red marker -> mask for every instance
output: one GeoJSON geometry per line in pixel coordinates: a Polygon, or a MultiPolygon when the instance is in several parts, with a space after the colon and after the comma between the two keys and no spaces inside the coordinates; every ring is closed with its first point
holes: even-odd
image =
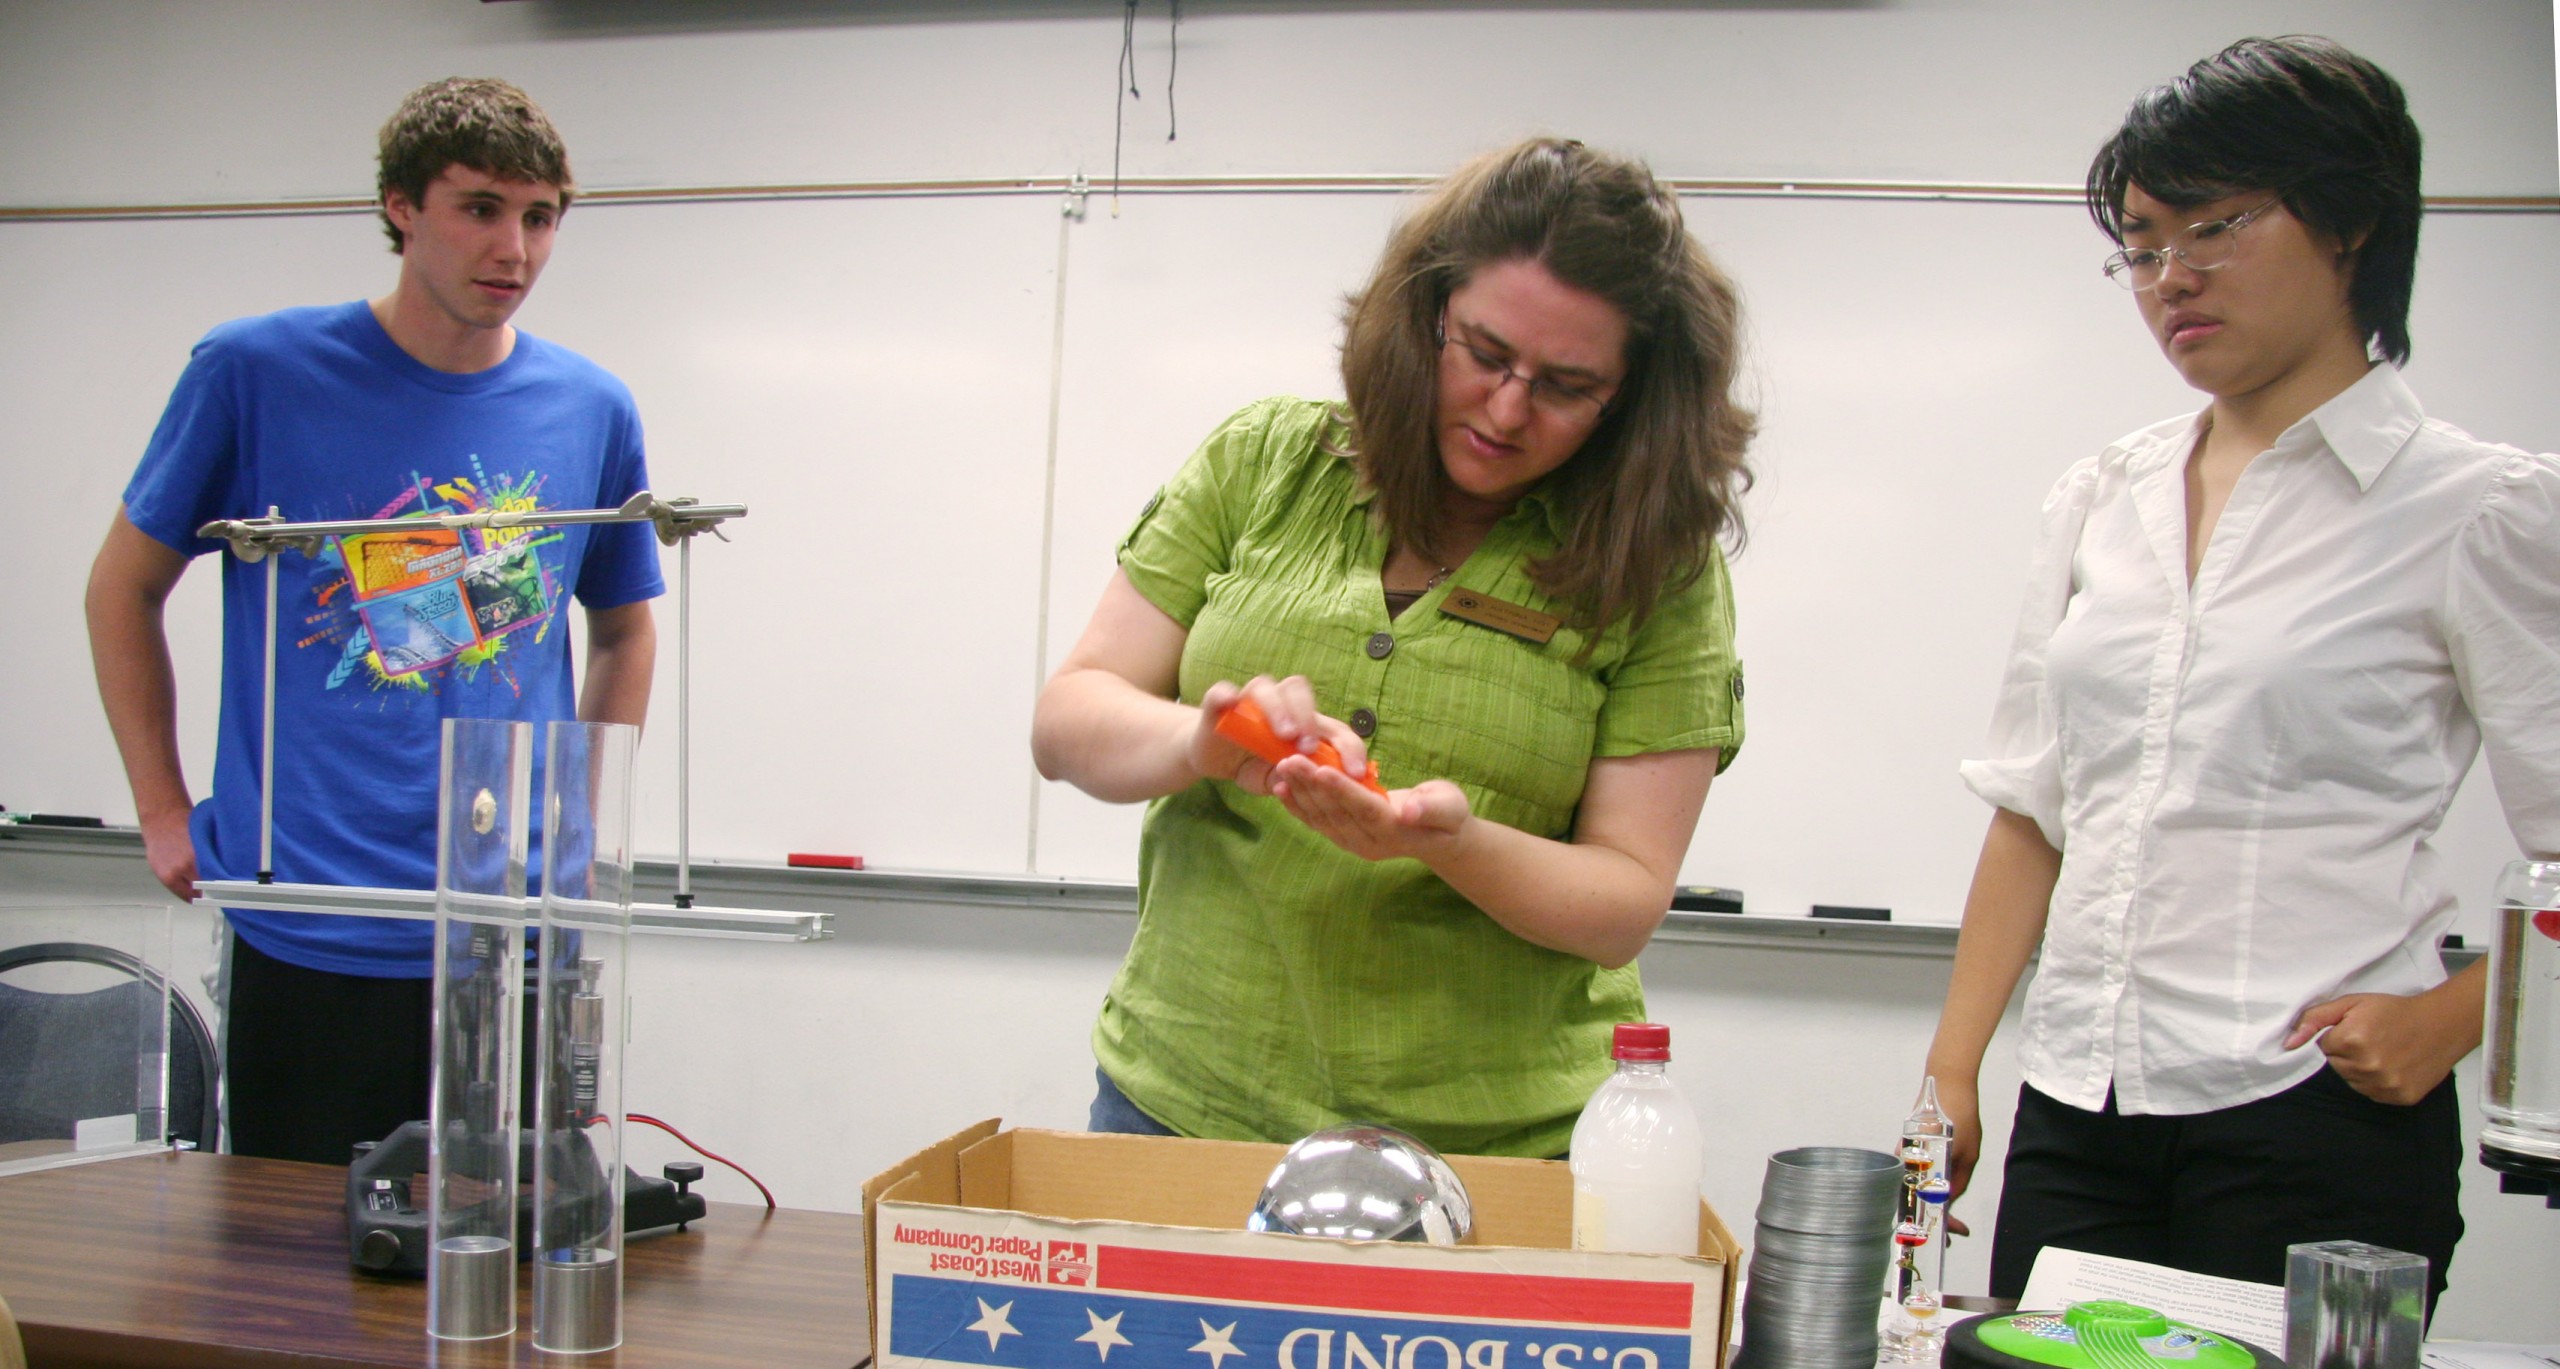
{"type": "MultiPolygon", "coordinates": [[[[1312,752],[1302,752],[1276,735],[1262,711],[1250,699],[1239,699],[1214,725],[1218,733],[1260,758],[1274,765],[1291,756],[1303,755],[1317,764],[1348,772],[1337,748],[1328,742],[1319,741],[1312,752]]],[[[1365,773],[1354,777],[1365,787],[1383,798],[1388,793],[1379,780],[1377,766],[1372,759],[1365,773]]]]}
{"type": "Polygon", "coordinates": [[[826,868],[859,871],[865,869],[863,856],[819,853],[790,853],[787,857],[787,866],[802,868],[826,868]]]}

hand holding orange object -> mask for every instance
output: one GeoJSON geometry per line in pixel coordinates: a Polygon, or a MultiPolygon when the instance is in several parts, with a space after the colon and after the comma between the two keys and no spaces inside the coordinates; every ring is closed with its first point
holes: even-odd
{"type": "MultiPolygon", "coordinates": [[[[1291,756],[1303,755],[1316,764],[1348,772],[1336,747],[1320,740],[1312,751],[1302,752],[1276,735],[1260,708],[1248,698],[1239,698],[1215,723],[1216,732],[1273,766],[1291,756]]],[[[1373,759],[1364,773],[1353,777],[1382,798],[1387,792],[1378,778],[1378,769],[1373,759]]]]}

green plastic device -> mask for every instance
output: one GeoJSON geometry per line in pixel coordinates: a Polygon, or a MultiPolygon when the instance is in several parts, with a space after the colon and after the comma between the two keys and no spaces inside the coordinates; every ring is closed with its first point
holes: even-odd
{"type": "Polygon", "coordinates": [[[2282,1358],[2231,1337],[2169,1320],[2159,1312],[2129,1303],[2102,1300],[2079,1303],[2062,1312],[2026,1312],[1968,1320],[1949,1330],[1944,1362],[1973,1369],[2025,1369],[2029,1366],[2048,1366],[2052,1369],[2283,1369],[2282,1358]]]}

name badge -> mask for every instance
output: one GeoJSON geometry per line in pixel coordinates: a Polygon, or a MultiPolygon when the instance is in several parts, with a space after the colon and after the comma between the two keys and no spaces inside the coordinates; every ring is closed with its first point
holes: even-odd
{"type": "Polygon", "coordinates": [[[1543,646],[1549,642],[1563,623],[1560,618],[1465,588],[1453,589],[1440,608],[1444,614],[1543,646]]]}

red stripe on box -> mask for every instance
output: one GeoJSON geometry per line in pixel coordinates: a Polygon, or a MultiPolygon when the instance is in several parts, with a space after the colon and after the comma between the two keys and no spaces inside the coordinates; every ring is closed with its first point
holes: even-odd
{"type": "Polygon", "coordinates": [[[1097,1252],[1096,1286],[1110,1290],[1411,1314],[1687,1330],[1692,1323],[1693,1288],[1687,1283],[1364,1267],[1251,1257],[1197,1254],[1104,1245],[1097,1252]]]}

